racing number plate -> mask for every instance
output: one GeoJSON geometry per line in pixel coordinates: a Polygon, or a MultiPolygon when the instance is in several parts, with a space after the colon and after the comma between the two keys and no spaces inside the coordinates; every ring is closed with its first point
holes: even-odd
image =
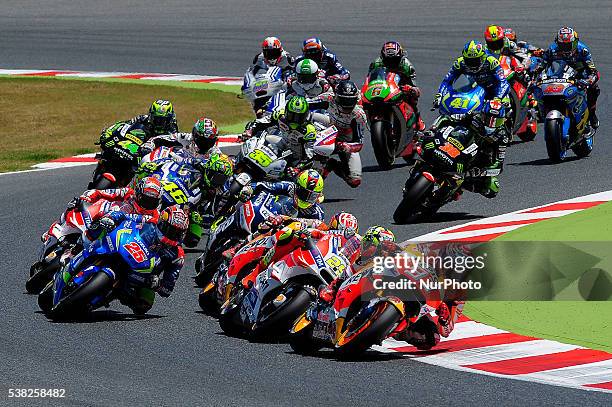
{"type": "Polygon", "coordinates": [[[439,148],[440,150],[444,152],[450,157],[454,159],[455,158],[460,154],[460,150],[449,142],[447,142],[447,143],[440,147],[439,148]]]}
{"type": "Polygon", "coordinates": [[[188,200],[186,195],[184,193],[178,186],[176,183],[169,181],[163,181],[163,189],[168,192],[177,205],[181,205],[187,203],[188,200]]]}
{"type": "Polygon", "coordinates": [[[248,157],[262,167],[267,167],[272,163],[273,159],[262,149],[256,149],[250,153],[249,152],[248,157]]]}

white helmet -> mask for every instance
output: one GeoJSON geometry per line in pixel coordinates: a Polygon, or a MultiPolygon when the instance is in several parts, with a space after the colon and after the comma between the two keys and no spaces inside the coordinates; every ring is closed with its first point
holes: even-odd
{"type": "Polygon", "coordinates": [[[297,82],[305,89],[308,90],[312,89],[315,85],[318,77],[318,72],[319,68],[316,62],[310,59],[304,59],[297,63],[295,70],[297,78],[297,82]]]}

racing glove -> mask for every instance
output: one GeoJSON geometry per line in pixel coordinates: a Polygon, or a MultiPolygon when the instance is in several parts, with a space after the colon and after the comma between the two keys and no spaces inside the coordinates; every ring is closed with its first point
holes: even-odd
{"type": "Polygon", "coordinates": [[[251,199],[254,193],[254,190],[252,186],[248,185],[245,185],[238,194],[238,199],[242,202],[246,202],[251,199]]]}
{"type": "Polygon", "coordinates": [[[98,201],[100,198],[100,194],[99,190],[88,190],[79,197],[78,199],[85,202],[92,203],[98,201]]]}
{"type": "Polygon", "coordinates": [[[590,82],[586,79],[580,79],[576,82],[576,86],[582,89],[585,89],[589,87],[590,86],[590,82]]]}
{"type": "Polygon", "coordinates": [[[434,98],[432,106],[432,111],[437,109],[440,105],[442,98],[442,94],[437,92],[434,98]]]}

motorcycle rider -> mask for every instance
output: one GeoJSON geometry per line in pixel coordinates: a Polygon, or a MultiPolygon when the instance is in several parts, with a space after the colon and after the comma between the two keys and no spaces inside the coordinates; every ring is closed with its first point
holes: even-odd
{"type": "Polygon", "coordinates": [[[317,114],[316,120],[327,126],[334,125],[338,131],[336,150],[340,159],[329,158],[323,169],[322,174],[325,179],[333,171],[350,186],[356,188],[361,184],[362,174],[362,167],[359,153],[363,146],[363,138],[369,138],[370,130],[366,115],[362,107],[358,104],[360,97],[360,92],[354,82],[348,80],[339,82],[336,87],[334,96],[325,115],[317,114]]]}
{"type": "Polygon", "coordinates": [[[140,147],[140,154],[145,155],[162,146],[183,148],[192,155],[197,157],[201,157],[208,154],[222,154],[221,150],[216,146],[219,134],[217,126],[213,120],[206,117],[201,117],[195,123],[191,133],[182,133],[182,132],[156,136],[151,138],[140,147]]]}
{"type": "Polygon", "coordinates": [[[304,40],[302,50],[302,55],[296,58],[295,64],[297,64],[304,59],[312,59],[324,73],[324,76],[330,84],[334,85],[341,80],[346,80],[350,79],[350,72],[341,64],[336,55],[325,46],[317,36],[304,40]]]}
{"type": "Polygon", "coordinates": [[[597,100],[600,94],[600,90],[597,83],[600,77],[599,72],[595,65],[589,48],[580,40],[577,32],[572,27],[562,27],[558,32],[553,43],[542,53],[543,65],[542,69],[545,69],[555,61],[561,60],[565,62],[578,72],[577,86],[586,90],[589,108],[589,116],[590,126],[594,129],[599,128],[599,121],[596,114],[597,100]]]}
{"type": "Polygon", "coordinates": [[[287,93],[289,97],[296,96],[302,96],[308,99],[310,109],[326,109],[333,96],[333,89],[327,80],[322,77],[322,73],[319,69],[317,64],[313,60],[307,59],[303,59],[296,64],[295,69],[295,75],[289,78],[287,82],[287,93]]]}
{"type": "Polygon", "coordinates": [[[294,96],[287,101],[284,109],[274,112],[271,117],[265,117],[256,120],[248,124],[242,136],[244,138],[249,138],[253,135],[266,129],[276,133],[280,138],[272,148],[275,149],[277,154],[282,154],[283,151],[289,150],[293,153],[287,157],[289,167],[286,171],[290,177],[296,175],[299,170],[309,167],[315,154],[313,148],[317,132],[315,127],[312,122],[308,120],[309,114],[309,105],[305,97],[301,96],[294,96]]]}
{"type": "MultiPolygon", "coordinates": [[[[457,78],[462,75],[470,77],[485,90],[485,99],[488,101],[485,110],[489,116],[487,119],[488,123],[475,123],[475,127],[484,137],[485,127],[496,128],[495,132],[488,134],[492,139],[486,141],[493,146],[494,152],[491,163],[481,170],[476,176],[480,176],[473,185],[473,189],[487,198],[494,198],[499,191],[499,181],[497,176],[502,172],[506,149],[511,137],[510,133],[506,126],[505,118],[508,113],[506,107],[510,106],[509,91],[510,87],[504,75],[497,58],[487,53],[485,48],[479,41],[471,41],[465,44],[462,54],[454,63],[440,85],[438,92],[434,98],[432,110],[438,108],[442,100],[442,96],[452,90],[452,85],[457,78]]],[[[431,128],[436,129],[444,118],[440,117],[431,128]]]]}
{"type": "Polygon", "coordinates": [[[271,66],[279,66],[281,69],[284,80],[292,73],[295,59],[290,53],[284,50],[281,41],[276,37],[266,37],[263,41],[261,46],[262,48],[262,52],[256,55],[253,60],[252,65],[267,69],[271,66]]]}
{"type": "MultiPolygon", "coordinates": [[[[175,113],[171,101],[160,99],[153,102],[150,107],[148,113],[136,116],[126,122],[120,122],[122,123],[126,123],[132,126],[136,125],[145,132],[147,139],[159,135],[175,133],[179,131],[175,113]]],[[[105,131],[102,132],[103,136],[105,131]]]]}
{"type": "MultiPolygon", "coordinates": [[[[245,288],[248,288],[250,284],[254,283],[257,276],[271,264],[281,259],[299,247],[303,246],[308,239],[318,240],[328,234],[338,235],[343,237],[343,245],[352,239],[351,244],[361,239],[358,234],[358,221],[356,217],[350,213],[346,212],[341,212],[334,215],[327,226],[324,222],[308,222],[308,220],[296,219],[290,225],[283,227],[274,234],[272,239],[268,242],[266,254],[258,263],[251,273],[242,279],[242,283],[245,288]]],[[[279,229],[285,220],[281,215],[268,220],[272,229],[279,229]]]]}
{"type": "Polygon", "coordinates": [[[148,249],[156,252],[162,260],[154,265],[150,278],[146,279],[132,274],[128,277],[133,289],[120,292],[119,299],[121,303],[131,308],[135,314],[142,315],[149,311],[153,305],[156,293],[163,297],[170,297],[184,263],[184,251],[181,245],[187,231],[189,223],[187,213],[175,205],[167,208],[162,211],[157,222],[152,222],[139,215],[115,211],[109,213],[100,220],[101,230],[110,231],[125,220],[132,220],[141,230],[140,234],[148,249]],[[157,277],[157,270],[161,270],[162,278],[157,277]]]}
{"type": "Polygon", "coordinates": [[[490,25],[485,28],[484,34],[487,50],[492,55],[499,59],[502,55],[514,57],[521,64],[514,67],[516,72],[523,72],[525,68],[525,63],[528,62],[529,55],[517,46],[515,42],[506,37],[505,31],[503,27],[496,25],[490,25]]]}
{"type": "Polygon", "coordinates": [[[416,116],[417,120],[415,124],[415,129],[421,131],[425,129],[425,125],[420,115],[418,108],[418,100],[420,96],[420,90],[416,84],[416,72],[412,64],[405,55],[405,51],[399,42],[395,41],[389,41],[384,43],[381,49],[380,56],[371,63],[368,71],[368,75],[375,69],[383,67],[399,75],[402,92],[406,95],[406,101],[412,108],[416,116]]]}
{"type": "Polygon", "coordinates": [[[525,41],[518,41],[516,33],[513,28],[507,27],[503,27],[505,37],[516,45],[522,53],[527,55],[532,54],[541,54],[543,50],[525,41]]]}

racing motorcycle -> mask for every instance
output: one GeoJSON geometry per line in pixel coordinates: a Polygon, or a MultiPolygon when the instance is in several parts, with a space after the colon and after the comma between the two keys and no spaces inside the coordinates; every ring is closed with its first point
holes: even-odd
{"type": "Polygon", "coordinates": [[[64,212],[58,221],[54,222],[41,237],[43,243],[38,260],[30,267],[30,276],[26,283],[26,291],[31,294],[38,294],[51,280],[56,272],[61,268],[61,259],[63,254],[69,252],[75,254],[82,250],[82,237],[90,226],[93,219],[97,218],[98,214],[108,212],[114,203],[109,201],[101,200],[93,204],[76,199],[72,203],[73,208],[64,212]]]}
{"type": "Polygon", "coordinates": [[[372,71],[368,76],[362,88],[362,102],[370,125],[372,144],[377,162],[380,168],[386,170],[391,169],[396,157],[402,156],[407,159],[412,157],[414,134],[415,136],[414,125],[416,121],[416,116],[409,104],[404,101],[404,95],[399,85],[400,76],[381,67],[372,71]]]}
{"type": "Polygon", "coordinates": [[[478,136],[470,124],[473,117],[482,111],[485,100],[485,90],[466,77],[468,83],[462,86],[456,81],[456,88],[442,95],[439,111],[441,115],[436,122],[435,131],[427,136],[424,135],[416,150],[417,154],[416,161],[404,186],[402,199],[393,216],[395,223],[406,223],[415,219],[419,216],[431,216],[441,207],[456,197],[466,177],[468,171],[474,165],[479,148],[475,141],[478,136]]]}
{"type": "Polygon", "coordinates": [[[534,102],[529,91],[530,83],[527,79],[526,75],[516,71],[517,66],[520,64],[515,57],[503,55],[500,58],[500,65],[506,78],[510,85],[510,90],[509,94],[512,114],[509,118],[509,126],[512,130],[512,134],[516,134],[522,141],[532,141],[535,137],[537,133],[537,112],[533,107],[534,102]]]}
{"type": "Polygon", "coordinates": [[[126,219],[113,230],[93,243],[90,247],[71,259],[70,263],[55,274],[53,280],[41,292],[38,297],[38,303],[41,310],[51,319],[69,318],[85,314],[103,306],[108,306],[113,300],[132,295],[140,288],[154,286],[159,280],[159,275],[152,273],[154,266],[161,261],[158,255],[147,246],[141,235],[143,229],[133,221],[126,219]]]}
{"type": "MultiPolygon", "coordinates": [[[[401,264],[386,265],[382,270],[377,269],[371,261],[362,266],[360,270],[347,279],[340,285],[333,301],[329,303],[317,298],[300,317],[296,319],[290,332],[290,345],[295,352],[302,354],[311,354],[324,347],[333,349],[338,357],[352,357],[364,352],[372,346],[381,344],[383,340],[400,332],[428,315],[436,309],[441,300],[440,291],[421,289],[417,281],[424,280],[437,281],[436,274],[420,267],[412,270],[401,264]],[[393,282],[397,288],[402,280],[413,282],[414,289],[399,288],[395,289],[384,288],[383,283],[393,282]]],[[[386,251],[398,253],[408,250],[416,259],[423,254],[417,244],[403,249],[398,244],[388,243],[386,251]]]]}
{"type": "Polygon", "coordinates": [[[203,234],[203,219],[197,215],[196,209],[200,203],[202,196],[200,187],[201,173],[191,165],[185,162],[179,163],[172,159],[172,154],[181,154],[181,149],[176,152],[173,148],[165,147],[160,147],[143,157],[138,173],[132,182],[134,188],[143,174],[159,178],[162,186],[162,199],[161,210],[173,205],[177,205],[190,214],[189,228],[183,243],[187,247],[196,247],[203,234]],[[154,171],[147,171],[148,163],[153,163],[154,171]]]}
{"type": "Polygon", "coordinates": [[[589,112],[586,91],[576,84],[577,72],[564,61],[554,61],[549,68],[540,75],[534,90],[534,96],[543,103],[545,118],[545,139],[548,156],[552,162],[560,162],[566,159],[567,153],[570,148],[579,157],[585,157],[591,154],[593,143],[593,138],[596,132],[589,124],[589,112]]]}
{"type": "Polygon", "coordinates": [[[265,115],[270,115],[277,109],[285,106],[285,82],[283,81],[281,68],[272,65],[266,69],[257,65],[248,69],[243,78],[242,94],[251,104],[253,110],[257,118],[261,118],[265,115]]]}
{"type": "Polygon", "coordinates": [[[228,300],[233,287],[237,284],[254,269],[260,260],[273,244],[273,236],[269,233],[264,233],[256,236],[250,241],[240,247],[232,259],[223,259],[209,284],[203,288],[198,297],[199,304],[201,308],[211,314],[217,313],[221,305],[228,300]]]}
{"type": "Polygon", "coordinates": [[[211,225],[210,234],[204,253],[196,260],[196,272],[195,283],[200,287],[205,287],[211,280],[223,259],[222,255],[225,250],[247,240],[248,237],[255,233],[264,222],[274,215],[296,216],[297,212],[292,197],[284,196],[276,196],[263,190],[243,204],[238,206],[235,212],[228,216],[221,216],[211,225]]]}
{"type": "Polygon", "coordinates": [[[312,238],[307,238],[303,245],[269,267],[257,276],[255,283],[250,289],[244,289],[241,284],[235,285],[229,299],[223,304],[219,318],[219,323],[223,331],[230,335],[239,335],[243,333],[256,337],[283,335],[287,334],[296,318],[304,312],[317,295],[316,287],[322,284],[328,284],[352,267],[351,263],[342,251],[343,237],[337,235],[329,234],[315,242],[312,238]]]}
{"type": "Polygon", "coordinates": [[[96,158],[98,162],[93,174],[93,179],[88,185],[88,189],[105,189],[123,187],[128,185],[134,175],[140,159],[139,148],[145,141],[146,136],[139,125],[131,125],[127,123],[119,122],[107,129],[101,138],[97,145],[101,145],[102,151],[96,154],[96,158]]]}

